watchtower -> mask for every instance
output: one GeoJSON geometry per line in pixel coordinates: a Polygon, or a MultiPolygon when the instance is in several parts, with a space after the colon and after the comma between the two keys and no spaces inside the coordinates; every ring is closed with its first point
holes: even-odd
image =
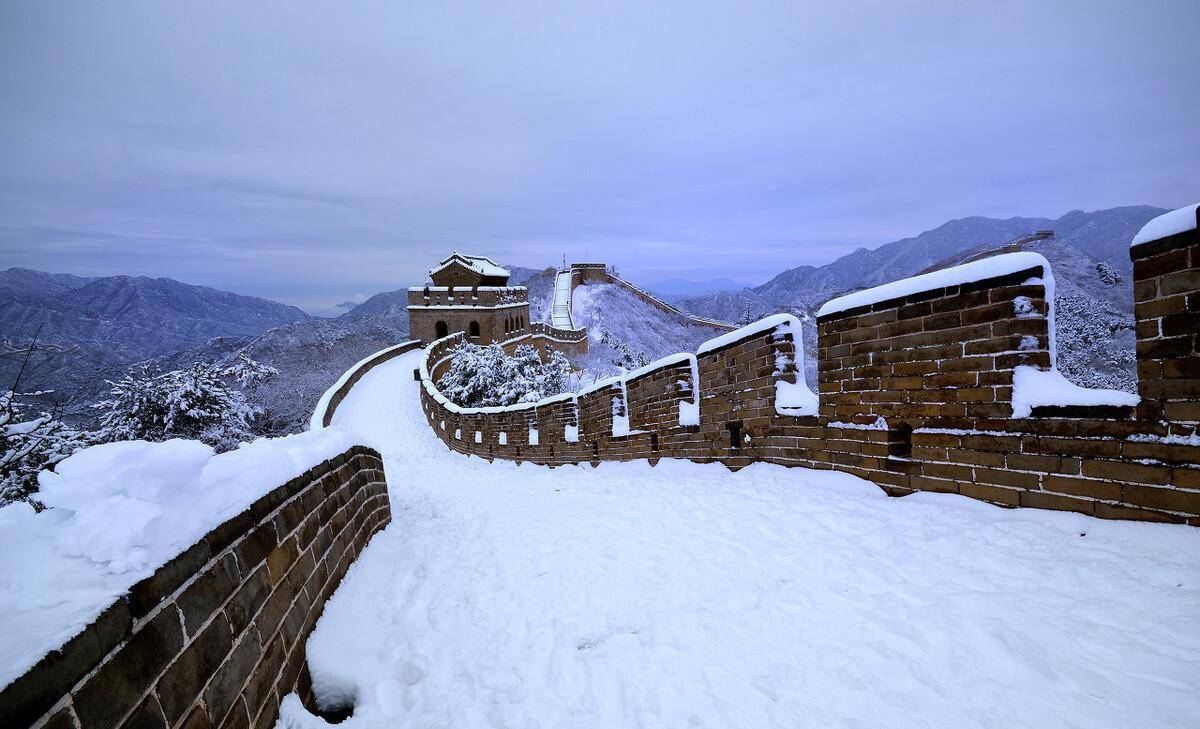
{"type": "Polygon", "coordinates": [[[522,286],[508,286],[509,272],[487,257],[453,253],[428,272],[432,283],[408,289],[408,309],[410,320],[410,334],[415,338],[427,343],[456,332],[464,332],[469,342],[480,344],[505,341],[529,334],[530,328],[527,289],[522,286]]]}

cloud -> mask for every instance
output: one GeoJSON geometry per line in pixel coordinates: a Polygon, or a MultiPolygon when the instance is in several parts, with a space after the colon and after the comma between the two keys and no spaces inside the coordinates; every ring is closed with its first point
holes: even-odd
{"type": "Polygon", "coordinates": [[[817,6],[801,3],[430,4],[158,4],[117,2],[66,10],[51,3],[5,4],[0,19],[0,252],[15,265],[70,272],[164,275],[329,311],[351,291],[393,290],[422,280],[429,265],[453,247],[536,268],[567,258],[610,259],[629,276],[762,279],[787,267],[826,262],[861,245],[875,246],[968,215],[1044,215],[1123,204],[1183,205],[1199,197],[1200,150],[1192,139],[1200,102],[1187,85],[1200,61],[1191,32],[1200,19],[1195,2],[1164,2],[1147,9],[1120,3],[1044,3],[817,6]]]}

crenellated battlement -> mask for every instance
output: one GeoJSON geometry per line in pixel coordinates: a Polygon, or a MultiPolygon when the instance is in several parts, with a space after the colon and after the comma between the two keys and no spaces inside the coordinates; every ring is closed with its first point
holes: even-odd
{"type": "Polygon", "coordinates": [[[1053,272],[1042,256],[1028,252],[1005,254],[859,292],[828,302],[818,313],[818,393],[810,392],[800,373],[801,331],[795,316],[776,315],[708,341],[693,354],[674,355],[575,393],[508,408],[460,408],[441,395],[435,384],[461,334],[449,336],[428,346],[421,371],[423,407],[431,427],[450,448],[463,453],[553,465],[670,457],[742,467],[756,461],[845,471],[873,481],[895,496],[920,491],[953,492],[1001,505],[1069,510],[1097,516],[1200,524],[1200,437],[1197,433],[1200,368],[1200,240],[1195,225],[1134,246],[1140,394],[1085,389],[1068,383],[1055,369],[1053,272]]]}

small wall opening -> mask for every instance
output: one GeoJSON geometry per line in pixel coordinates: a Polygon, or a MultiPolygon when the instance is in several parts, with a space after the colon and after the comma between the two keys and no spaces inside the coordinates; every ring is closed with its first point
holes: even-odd
{"type": "Polygon", "coordinates": [[[472,320],[469,325],[469,336],[472,338],[480,338],[480,326],[478,321],[472,320]]]}
{"type": "Polygon", "coordinates": [[[888,457],[911,458],[912,454],[912,439],[913,427],[909,424],[905,422],[900,422],[889,428],[888,447],[888,457]]]}
{"type": "MultiPolygon", "coordinates": [[[[339,724],[352,716],[355,708],[353,703],[347,704],[339,704],[328,707],[322,707],[317,704],[315,700],[310,698],[308,701],[302,701],[302,704],[309,713],[324,720],[327,724],[339,724]]],[[[307,673],[307,666],[305,670],[307,673]]]]}
{"type": "Polygon", "coordinates": [[[448,326],[446,322],[438,320],[435,324],[435,338],[442,338],[448,335],[448,326]]]}
{"type": "Polygon", "coordinates": [[[659,452],[659,439],[657,433],[652,433],[650,437],[650,441],[651,447],[652,452],[659,452]]]}
{"type": "Polygon", "coordinates": [[[732,450],[741,450],[741,438],[742,422],[740,421],[726,423],[726,428],[729,434],[729,443],[732,450]]]}

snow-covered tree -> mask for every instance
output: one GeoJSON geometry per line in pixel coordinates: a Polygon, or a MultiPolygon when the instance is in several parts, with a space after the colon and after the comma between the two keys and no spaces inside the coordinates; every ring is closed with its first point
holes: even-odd
{"type": "Polygon", "coordinates": [[[30,496],[38,489],[37,476],[40,471],[50,468],[90,442],[89,434],[72,428],[63,423],[55,412],[41,412],[35,417],[29,417],[29,407],[18,402],[19,395],[14,391],[0,394],[0,507],[16,501],[31,501],[37,509],[42,507],[30,496]]]}
{"type": "Polygon", "coordinates": [[[1095,267],[1098,277],[1105,285],[1116,285],[1122,283],[1122,277],[1116,269],[1108,263],[1101,261],[1095,267]]]}
{"type": "Polygon", "coordinates": [[[603,330],[601,334],[600,343],[609,346],[614,352],[613,365],[627,370],[633,370],[650,363],[650,358],[643,352],[635,351],[625,342],[612,334],[607,330],[603,330]]]}
{"type": "Polygon", "coordinates": [[[752,300],[748,298],[744,300],[740,310],[740,314],[736,322],[737,326],[745,326],[761,319],[763,315],[759,311],[752,300]]]}
{"type": "Polygon", "coordinates": [[[499,343],[483,346],[465,343],[453,349],[450,369],[438,380],[438,388],[454,402],[464,407],[479,407],[502,406],[534,401],[564,391],[572,368],[564,355],[556,350],[551,351],[543,364],[536,351],[528,345],[518,346],[511,357],[506,355],[499,343]]]}
{"type": "Polygon", "coordinates": [[[542,367],[542,378],[541,387],[546,396],[556,394],[567,390],[571,381],[573,373],[573,368],[568,358],[559,350],[551,349],[546,362],[542,367]]]}
{"type": "Polygon", "coordinates": [[[238,375],[215,365],[195,362],[190,368],[158,373],[147,368],[111,383],[110,398],[95,405],[107,410],[101,421],[100,438],[104,441],[140,439],[154,441],[181,438],[201,440],[220,450],[229,450],[253,436],[250,424],[261,411],[247,402],[244,394],[226,381],[238,375]]]}
{"type": "Polygon", "coordinates": [[[222,369],[222,375],[235,381],[245,390],[253,390],[259,385],[275,377],[280,372],[275,368],[258,362],[249,357],[244,350],[239,352],[234,363],[222,369]]]}
{"type": "Polygon", "coordinates": [[[56,345],[38,345],[39,327],[29,344],[19,349],[6,342],[4,354],[22,356],[23,360],[11,389],[6,393],[0,393],[0,507],[16,501],[29,501],[40,511],[41,505],[30,496],[38,489],[37,475],[44,469],[51,468],[75,451],[91,442],[90,434],[69,427],[59,418],[60,407],[31,416],[31,407],[20,402],[20,398],[50,394],[46,392],[20,394],[18,389],[34,351],[39,350],[59,353],[69,351],[56,345]]]}

